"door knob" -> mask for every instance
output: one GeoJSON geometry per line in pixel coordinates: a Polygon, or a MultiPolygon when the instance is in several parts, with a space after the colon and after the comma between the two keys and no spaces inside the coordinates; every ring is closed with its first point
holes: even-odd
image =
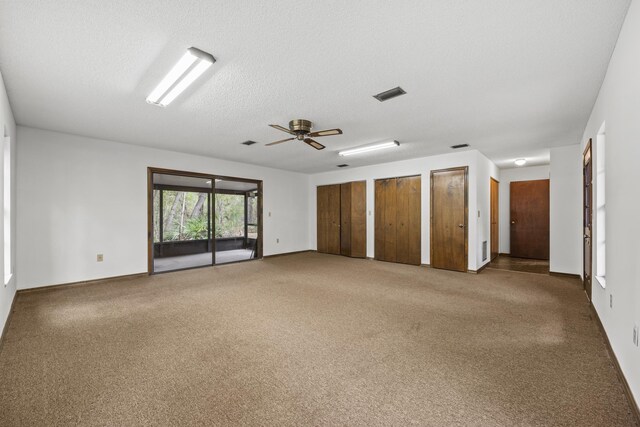
{"type": "Polygon", "coordinates": [[[515,224],[516,222],[517,221],[513,220],[512,219],[511,224],[515,224]]]}
{"type": "Polygon", "coordinates": [[[464,228],[464,224],[458,224],[459,229],[460,228],[464,228]]]}

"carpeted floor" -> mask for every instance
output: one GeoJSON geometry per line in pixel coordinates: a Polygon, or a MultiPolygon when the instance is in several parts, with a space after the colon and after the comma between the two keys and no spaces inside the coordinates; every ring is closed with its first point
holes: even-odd
{"type": "Polygon", "coordinates": [[[0,356],[0,425],[303,425],[614,426],[634,426],[629,405],[578,281],[566,278],[491,270],[475,275],[312,253],[305,253],[260,261],[19,294],[0,356]]]}

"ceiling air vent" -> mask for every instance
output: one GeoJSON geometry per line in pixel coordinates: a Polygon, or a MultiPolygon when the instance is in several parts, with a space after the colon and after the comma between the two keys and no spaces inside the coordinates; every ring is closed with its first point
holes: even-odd
{"type": "Polygon", "coordinates": [[[392,89],[385,91],[373,96],[375,98],[379,101],[381,102],[406,94],[406,93],[401,87],[397,87],[392,89]]]}
{"type": "Polygon", "coordinates": [[[244,145],[245,145],[249,146],[257,143],[256,141],[248,140],[244,142],[241,143],[244,145]]]}
{"type": "Polygon", "coordinates": [[[337,167],[342,168],[350,166],[347,164],[339,164],[341,165],[337,165],[337,167]]]}
{"type": "Polygon", "coordinates": [[[469,147],[469,144],[457,144],[459,145],[454,145],[449,148],[456,149],[457,149],[469,147]]]}

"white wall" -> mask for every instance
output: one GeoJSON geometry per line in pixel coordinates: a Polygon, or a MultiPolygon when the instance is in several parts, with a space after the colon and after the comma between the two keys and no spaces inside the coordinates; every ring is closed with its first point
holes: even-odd
{"type": "Polygon", "coordinates": [[[640,402],[640,348],[632,344],[632,329],[634,324],[640,325],[640,223],[638,219],[640,204],[638,185],[640,181],[640,77],[640,51],[637,46],[640,39],[640,1],[634,0],[631,4],[608,68],[606,76],[582,138],[582,151],[591,137],[595,143],[600,126],[606,121],[606,147],[605,151],[606,197],[606,289],[594,279],[592,290],[592,300],[606,331],[614,351],[637,402],[640,402]],[[608,301],[612,296],[612,308],[608,301]]]}
{"type": "Polygon", "coordinates": [[[491,177],[500,181],[500,171],[496,165],[482,154],[478,151],[477,198],[477,210],[476,215],[477,225],[477,258],[476,265],[480,268],[485,264],[490,262],[491,248],[491,236],[490,213],[491,204],[490,183],[491,177]],[[482,260],[482,242],[487,241],[487,258],[482,260]]]}
{"type": "Polygon", "coordinates": [[[500,169],[499,195],[499,235],[500,242],[499,249],[500,253],[510,253],[510,183],[520,181],[549,179],[550,175],[550,168],[547,164],[543,166],[521,167],[504,169],[500,169]]]}
{"type": "MultiPolygon", "coordinates": [[[[15,195],[16,169],[16,126],[7,95],[2,76],[0,73],[0,146],[1,148],[5,136],[9,137],[11,141],[12,165],[12,194],[2,194],[2,202],[5,197],[11,197],[12,201],[11,205],[13,209],[12,216],[12,258],[15,267],[16,228],[15,230],[16,218],[16,199],[15,195]]],[[[4,221],[0,220],[0,333],[4,328],[16,290],[16,270],[14,269],[12,278],[6,284],[4,280],[5,275],[4,266],[4,234],[10,230],[4,230],[4,221]]],[[[0,147],[0,188],[0,192],[4,193],[4,152],[0,147]]]]}
{"type": "Polygon", "coordinates": [[[490,166],[487,158],[474,150],[461,152],[388,163],[351,169],[345,169],[312,175],[310,180],[309,195],[309,228],[308,232],[311,249],[316,249],[316,186],[321,185],[332,184],[352,181],[367,180],[367,257],[374,257],[374,179],[415,175],[421,175],[422,179],[421,190],[421,263],[430,264],[429,234],[430,202],[430,171],[435,170],[461,166],[469,166],[469,187],[468,194],[469,202],[468,269],[477,270],[481,265],[478,260],[479,256],[478,224],[482,223],[482,232],[479,236],[484,236],[486,226],[483,222],[485,218],[488,222],[488,202],[485,203],[483,189],[481,219],[477,218],[478,205],[477,184],[479,174],[483,175],[480,179],[489,183],[489,173],[498,169],[490,166]]]}
{"type": "Polygon", "coordinates": [[[582,199],[581,195],[582,181],[582,170],[580,156],[580,144],[551,149],[550,180],[550,271],[560,273],[577,274],[581,275],[582,265],[582,199]]]}
{"type": "Polygon", "coordinates": [[[154,149],[19,126],[17,207],[20,214],[17,221],[17,268],[20,273],[16,288],[22,289],[138,273],[147,272],[147,166],[264,180],[264,255],[306,250],[309,246],[307,239],[309,226],[307,196],[309,179],[306,175],[239,163],[154,149]],[[104,253],[104,262],[96,262],[96,253],[104,253]]]}

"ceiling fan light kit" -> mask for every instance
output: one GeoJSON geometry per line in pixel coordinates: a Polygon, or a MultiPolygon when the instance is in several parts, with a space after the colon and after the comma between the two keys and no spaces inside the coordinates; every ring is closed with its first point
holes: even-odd
{"type": "Polygon", "coordinates": [[[322,150],[326,147],[313,139],[314,138],[337,135],[343,134],[340,129],[330,129],[319,131],[311,132],[313,125],[311,121],[304,119],[290,120],[288,129],[282,126],[274,124],[268,126],[294,136],[292,137],[266,144],[267,147],[294,140],[299,140],[318,150],[322,150]]]}
{"type": "Polygon", "coordinates": [[[156,87],[146,99],[147,102],[154,105],[165,107],[177,97],[211,66],[216,60],[212,55],[196,48],[190,47],[182,57],[156,87]]]}
{"type": "Polygon", "coordinates": [[[341,151],[338,154],[341,156],[347,156],[359,154],[374,151],[385,149],[395,148],[399,146],[399,142],[395,140],[391,140],[393,141],[384,142],[370,145],[341,151]]]}

